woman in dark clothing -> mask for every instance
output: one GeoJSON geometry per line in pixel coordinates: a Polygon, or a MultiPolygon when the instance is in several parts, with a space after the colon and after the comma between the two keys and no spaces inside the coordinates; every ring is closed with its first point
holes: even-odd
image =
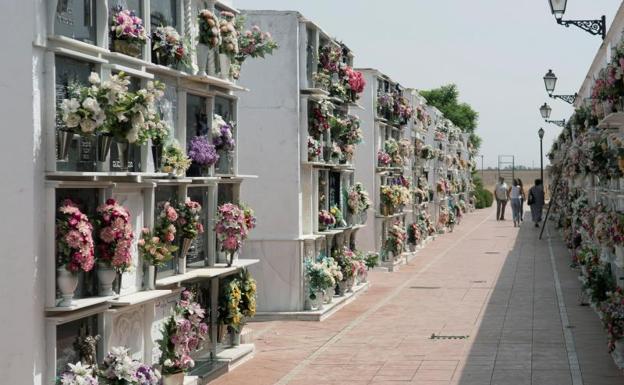
{"type": "Polygon", "coordinates": [[[520,202],[520,221],[523,221],[524,207],[524,203],[526,199],[525,191],[524,189],[522,180],[519,178],[517,178],[517,180],[520,190],[521,197],[520,202]]]}
{"type": "Polygon", "coordinates": [[[542,219],[542,215],[545,199],[543,187],[541,179],[535,179],[535,185],[529,190],[528,203],[531,208],[532,219],[535,224],[535,227],[539,227],[539,223],[540,223],[542,219]]]}

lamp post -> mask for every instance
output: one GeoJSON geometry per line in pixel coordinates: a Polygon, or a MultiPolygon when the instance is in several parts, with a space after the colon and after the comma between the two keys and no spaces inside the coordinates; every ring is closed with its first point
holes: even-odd
{"type": "Polygon", "coordinates": [[[481,159],[481,176],[483,182],[484,178],[483,180],[484,177],[484,155],[480,155],[481,159]]]}
{"type": "Polygon", "coordinates": [[[540,113],[545,122],[554,124],[563,128],[565,125],[566,121],[564,120],[549,120],[551,113],[552,110],[550,106],[546,103],[544,103],[540,108],[540,113]]]}
{"type": "Polygon", "coordinates": [[[540,141],[540,178],[543,184],[544,179],[543,176],[543,140],[544,134],[545,132],[543,128],[538,129],[538,134],[540,141]]]}
{"type": "Polygon", "coordinates": [[[575,99],[576,101],[577,94],[571,95],[553,95],[555,88],[557,80],[556,76],[550,68],[543,78],[546,90],[549,96],[554,99],[559,99],[570,104],[574,104],[575,99]]]}
{"type": "Polygon", "coordinates": [[[567,0],[549,0],[551,11],[555,17],[558,24],[568,27],[573,25],[593,35],[600,35],[604,41],[606,34],[606,18],[603,14],[600,19],[588,20],[563,20],[563,16],[565,12],[567,4],[567,0]]]}

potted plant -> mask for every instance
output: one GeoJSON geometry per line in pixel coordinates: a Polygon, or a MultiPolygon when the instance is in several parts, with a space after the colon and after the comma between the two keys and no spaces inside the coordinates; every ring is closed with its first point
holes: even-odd
{"type": "Polygon", "coordinates": [[[199,69],[199,75],[204,76],[208,75],[212,76],[216,74],[216,55],[215,51],[220,47],[222,41],[219,26],[220,22],[215,14],[209,10],[205,9],[199,11],[199,13],[197,17],[199,29],[197,51],[197,62],[199,69]]]}
{"type": "Polygon", "coordinates": [[[94,265],[94,244],[92,236],[93,228],[86,215],[82,213],[76,204],[71,199],[65,199],[59,207],[56,222],[56,248],[58,261],[57,270],[57,285],[62,296],[62,301],[57,305],[64,307],[73,305],[73,297],[78,284],[78,275],[82,272],[88,272],[92,270],[94,265]]]}
{"type": "Polygon", "coordinates": [[[137,16],[134,10],[124,10],[120,4],[113,8],[110,28],[112,39],[112,49],[117,52],[133,57],[137,57],[141,56],[142,46],[147,42],[147,36],[142,19],[137,16]]]}
{"type": "Polygon", "coordinates": [[[99,281],[99,292],[101,296],[111,296],[119,293],[121,282],[121,277],[124,271],[132,267],[132,258],[131,253],[132,241],[134,237],[129,210],[118,204],[115,199],[109,198],[104,204],[99,206],[96,210],[96,222],[98,226],[98,241],[97,256],[98,266],[97,273],[99,281]],[[117,277],[117,287],[113,289],[113,282],[117,277]]]}
{"type": "Polygon", "coordinates": [[[148,228],[142,228],[142,236],[138,243],[139,252],[146,267],[145,272],[145,280],[144,285],[147,290],[154,290],[157,277],[157,268],[163,266],[172,259],[175,251],[177,251],[177,247],[169,242],[166,241],[148,228]]]}
{"type": "Polygon", "coordinates": [[[208,325],[204,322],[205,311],[194,299],[193,293],[185,289],[181,294],[181,298],[176,304],[171,315],[166,320],[161,329],[162,337],[158,342],[161,353],[159,361],[163,378],[163,385],[183,385],[185,372],[193,368],[195,364],[190,355],[199,350],[208,333],[208,325]]]}
{"type": "Polygon", "coordinates": [[[177,233],[180,240],[180,245],[177,263],[178,269],[178,274],[182,274],[186,273],[186,257],[194,239],[205,231],[200,220],[201,205],[187,197],[183,203],[178,204],[177,210],[178,216],[176,223],[177,233]]]}
{"type": "Polygon", "coordinates": [[[195,136],[190,140],[188,147],[188,155],[193,162],[189,170],[189,174],[194,168],[199,169],[195,172],[192,172],[193,175],[203,175],[212,176],[214,173],[214,166],[218,161],[220,157],[216,150],[215,146],[204,136],[195,136]]]}

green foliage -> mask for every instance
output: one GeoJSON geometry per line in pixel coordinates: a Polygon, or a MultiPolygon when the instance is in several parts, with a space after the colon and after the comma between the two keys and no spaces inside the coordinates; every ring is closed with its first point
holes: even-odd
{"type": "Polygon", "coordinates": [[[490,207],[493,203],[494,198],[492,192],[484,188],[483,183],[480,177],[473,172],[473,182],[475,186],[474,196],[475,198],[475,208],[480,209],[490,207]]]}
{"type": "Polygon", "coordinates": [[[455,84],[448,84],[432,90],[419,91],[422,96],[426,99],[428,104],[437,108],[450,120],[463,131],[471,134],[470,141],[475,148],[479,148],[482,139],[474,133],[477,127],[479,114],[468,104],[459,102],[459,92],[455,84]]]}

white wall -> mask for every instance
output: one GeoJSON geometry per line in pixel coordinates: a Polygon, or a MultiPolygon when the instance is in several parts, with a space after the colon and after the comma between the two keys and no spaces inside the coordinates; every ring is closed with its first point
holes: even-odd
{"type": "Polygon", "coordinates": [[[252,239],[297,239],[302,233],[300,220],[301,206],[300,200],[301,186],[299,143],[299,68],[298,43],[299,27],[298,14],[294,12],[253,11],[246,13],[248,25],[258,25],[264,30],[270,31],[279,46],[272,56],[268,56],[264,59],[250,59],[244,63],[239,84],[253,91],[240,93],[239,110],[239,173],[257,175],[259,179],[249,180],[242,192],[242,200],[253,207],[259,219],[258,226],[251,234],[252,239]]]}
{"type": "Polygon", "coordinates": [[[2,269],[0,269],[0,280],[3,289],[0,295],[0,337],[4,347],[0,351],[0,369],[3,384],[41,384],[45,373],[44,346],[43,303],[42,298],[43,284],[44,258],[40,241],[43,237],[43,161],[44,157],[40,123],[40,98],[42,56],[40,51],[33,55],[33,37],[36,26],[46,23],[38,3],[31,1],[5,0],[0,3],[0,29],[8,44],[0,62],[0,112],[3,138],[0,154],[2,185],[1,194],[3,217],[0,227],[2,269]]]}

